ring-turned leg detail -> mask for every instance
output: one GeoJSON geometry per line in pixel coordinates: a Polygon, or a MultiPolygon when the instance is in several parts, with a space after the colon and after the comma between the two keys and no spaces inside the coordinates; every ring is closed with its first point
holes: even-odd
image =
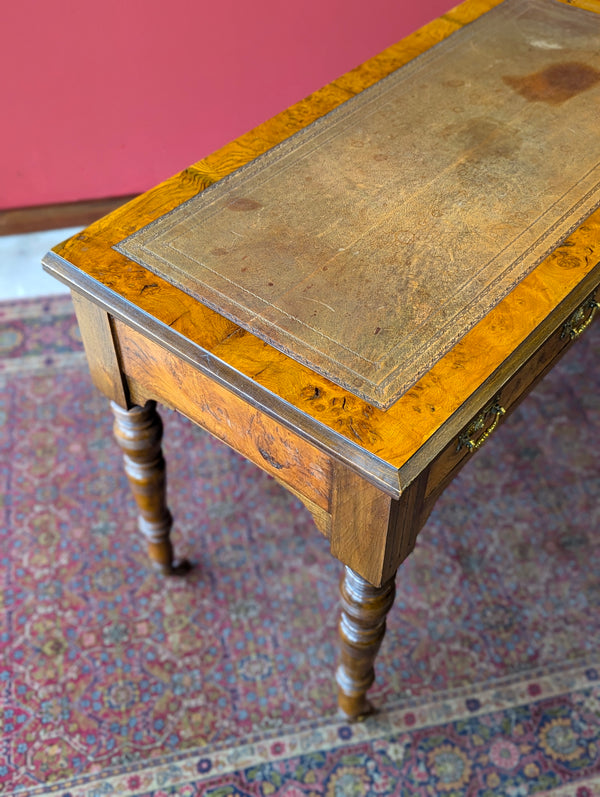
{"type": "Polygon", "coordinates": [[[190,565],[187,560],[175,561],[170,535],[173,520],[166,503],[166,468],[161,446],[163,426],[156,409],[156,402],[150,401],[143,407],[134,407],[127,411],[111,401],[111,407],[115,420],[113,429],[115,437],[123,453],[125,471],[139,511],[138,520],[139,529],[148,541],[148,553],[153,565],[166,575],[182,575],[189,571],[190,565]]]}
{"type": "Polygon", "coordinates": [[[374,662],[385,633],[386,623],[386,616],[393,603],[395,595],[395,577],[392,578],[380,587],[374,587],[350,568],[345,566],[345,572],[340,584],[342,607],[339,625],[340,645],[340,658],[336,676],[338,687],[338,704],[341,711],[350,719],[357,720],[373,712],[373,708],[365,695],[374,680],[374,662]]]}

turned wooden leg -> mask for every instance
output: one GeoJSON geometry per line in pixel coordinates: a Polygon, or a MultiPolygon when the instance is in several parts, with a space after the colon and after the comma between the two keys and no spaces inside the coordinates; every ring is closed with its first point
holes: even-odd
{"type": "Polygon", "coordinates": [[[371,713],[373,709],[366,697],[366,693],[374,681],[374,662],[385,633],[386,623],[386,615],[393,603],[395,595],[395,577],[391,578],[380,587],[374,587],[350,568],[346,566],[340,585],[342,607],[339,625],[340,645],[340,657],[336,677],[338,688],[338,704],[341,711],[350,719],[357,720],[371,713]]]}
{"type": "Polygon", "coordinates": [[[134,407],[127,411],[111,401],[111,407],[115,420],[113,429],[116,440],[123,452],[125,471],[139,511],[138,522],[140,530],[148,542],[148,552],[153,565],[162,572],[169,575],[182,575],[191,567],[186,560],[178,561],[174,559],[170,534],[172,518],[166,503],[166,467],[161,448],[162,422],[156,410],[156,402],[150,401],[143,407],[134,407]]]}

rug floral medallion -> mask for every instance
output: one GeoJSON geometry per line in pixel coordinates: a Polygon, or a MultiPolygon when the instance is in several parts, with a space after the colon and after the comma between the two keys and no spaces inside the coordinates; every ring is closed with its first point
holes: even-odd
{"type": "Polygon", "coordinates": [[[0,305],[0,470],[2,505],[0,555],[0,795],[98,797],[102,795],[332,797],[372,795],[550,795],[568,797],[600,796],[600,324],[592,325],[562,361],[468,464],[440,501],[397,577],[397,599],[390,613],[371,697],[379,712],[364,722],[349,725],[337,715],[333,674],[336,656],[337,584],[341,570],[304,507],[267,476],[175,413],[163,411],[175,545],[195,566],[185,579],[163,579],[148,567],[105,401],[91,386],[69,298],[61,297],[0,305]]]}

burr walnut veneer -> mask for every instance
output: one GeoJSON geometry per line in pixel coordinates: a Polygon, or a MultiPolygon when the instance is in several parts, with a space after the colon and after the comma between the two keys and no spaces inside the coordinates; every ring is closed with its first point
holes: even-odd
{"type": "Polygon", "coordinates": [[[112,401],[116,432],[152,561],[166,573],[184,573],[188,565],[173,558],[157,402],[170,405],[259,465],[303,501],[346,571],[341,585],[340,660],[337,675],[340,710],[353,719],[371,711],[366,696],[393,595],[396,570],[411,551],[437,497],[461,467],[594,318],[600,273],[599,149],[600,109],[600,50],[591,43],[600,31],[600,1],[580,0],[565,4],[550,0],[470,0],[234,142],[120,208],[53,250],[44,259],[45,268],[70,286],[94,383],[112,401]],[[469,95],[469,50],[478,51],[476,73],[490,72],[469,95]],[[529,38],[503,63],[502,53],[525,29],[529,38]],[[389,86],[401,86],[393,109],[385,112],[389,86]],[[351,117],[337,150],[332,130],[351,117]],[[446,50],[462,54],[439,71],[446,50]],[[497,20],[498,47],[487,20],[497,20]],[[425,53],[405,71],[393,72],[425,53]],[[495,272],[478,267],[495,261],[495,272]],[[331,150],[314,154],[324,141],[331,150]]]}

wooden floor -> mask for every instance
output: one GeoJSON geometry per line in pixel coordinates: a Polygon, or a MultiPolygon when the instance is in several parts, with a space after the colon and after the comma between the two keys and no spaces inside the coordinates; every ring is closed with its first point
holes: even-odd
{"type": "Polygon", "coordinates": [[[68,292],[64,285],[46,274],[41,268],[41,258],[53,246],[71,236],[97,219],[105,215],[132,198],[128,196],[42,206],[0,210],[0,301],[68,292]]]}
{"type": "Polygon", "coordinates": [[[124,196],[66,203],[0,210],[0,235],[8,235],[72,227],[83,228],[133,198],[132,196],[124,196]]]}

